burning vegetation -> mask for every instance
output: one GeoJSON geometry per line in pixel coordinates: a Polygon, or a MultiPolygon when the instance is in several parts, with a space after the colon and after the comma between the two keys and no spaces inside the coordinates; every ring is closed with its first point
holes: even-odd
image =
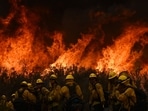
{"type": "MultiPolygon", "coordinates": [[[[119,72],[123,70],[128,70],[131,72],[135,72],[140,69],[140,74],[147,74],[147,66],[148,62],[147,53],[148,38],[147,36],[148,30],[147,23],[143,23],[139,22],[133,23],[126,22],[120,29],[118,33],[113,35],[107,34],[109,29],[104,30],[105,25],[117,24],[117,22],[125,21],[129,18],[135,15],[135,11],[127,9],[122,6],[116,6],[112,7],[114,13],[107,13],[98,9],[99,10],[93,10],[91,7],[87,14],[90,20],[90,23],[94,24],[90,26],[88,31],[82,32],[78,38],[75,43],[67,43],[71,45],[67,45],[64,40],[66,31],[65,33],[63,30],[58,30],[50,31],[50,25],[46,27],[47,20],[43,19],[42,18],[44,14],[50,15],[49,18],[53,16],[52,10],[41,9],[40,7],[35,8],[30,8],[22,4],[21,5],[21,1],[15,0],[10,0],[11,7],[9,13],[6,17],[0,18],[1,29],[0,30],[0,67],[8,70],[8,71],[13,69],[17,72],[21,73],[26,71],[29,72],[36,70],[42,71],[47,68],[54,67],[60,68],[63,67],[71,67],[74,65],[78,67],[78,68],[83,67],[87,69],[91,68],[96,69],[100,72],[112,70],[119,72]],[[41,12],[38,15],[37,12],[41,12]]],[[[111,31],[116,30],[116,26],[114,27],[109,27],[111,31]]],[[[69,35],[68,39],[69,38],[73,39],[69,35]]]]}
{"type": "MultiPolygon", "coordinates": [[[[58,14],[58,10],[65,10],[62,8],[66,6],[61,3],[62,2],[58,2],[58,6],[57,13],[53,12],[53,7],[49,8],[37,6],[30,7],[24,3],[21,2],[24,0],[9,0],[10,6],[8,14],[4,17],[0,17],[0,69],[1,73],[0,74],[3,78],[3,80],[8,82],[7,79],[13,77],[11,78],[15,78],[15,74],[19,76],[22,75],[26,77],[30,77],[37,74],[33,72],[42,72],[38,74],[41,76],[48,76],[49,72],[57,70],[62,72],[61,74],[65,75],[65,71],[78,70],[74,72],[81,74],[85,74],[82,72],[88,70],[87,75],[90,69],[94,71],[98,74],[108,74],[109,70],[113,70],[118,73],[127,69],[136,81],[141,81],[141,86],[145,88],[147,78],[148,70],[148,23],[144,21],[140,20],[135,20],[134,17],[136,17],[136,11],[126,8],[121,5],[114,4],[110,7],[111,9],[106,11],[101,9],[96,6],[87,8],[83,7],[81,11],[78,9],[72,10],[71,8],[65,11],[65,15],[63,14],[62,22],[57,22],[56,17],[59,17],[62,12],[58,14]],[[63,25],[59,28],[57,24],[61,24],[63,25]],[[80,32],[79,34],[75,34],[75,32],[80,32]],[[78,23],[78,25],[74,23],[78,23]]],[[[14,80],[9,82],[13,84],[14,80]]]]}

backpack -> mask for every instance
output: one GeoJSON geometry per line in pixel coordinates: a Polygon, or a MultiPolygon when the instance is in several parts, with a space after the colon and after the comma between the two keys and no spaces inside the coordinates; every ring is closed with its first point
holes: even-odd
{"type": "Polygon", "coordinates": [[[134,111],[147,111],[147,96],[145,92],[141,89],[135,88],[133,88],[135,92],[137,101],[136,102],[134,106],[134,111]]]}
{"type": "Polygon", "coordinates": [[[83,102],[81,98],[76,94],[76,85],[78,84],[74,83],[72,86],[66,85],[67,86],[69,90],[70,96],[69,100],[67,100],[66,105],[66,111],[76,111],[74,110],[79,109],[79,111],[81,111],[83,108],[83,102]]]}
{"type": "Polygon", "coordinates": [[[27,109],[28,106],[26,101],[24,100],[23,96],[22,96],[25,90],[24,88],[22,91],[17,90],[19,91],[17,91],[18,95],[18,99],[17,97],[13,102],[14,107],[16,110],[17,111],[21,110],[20,111],[23,109],[27,109]]]}

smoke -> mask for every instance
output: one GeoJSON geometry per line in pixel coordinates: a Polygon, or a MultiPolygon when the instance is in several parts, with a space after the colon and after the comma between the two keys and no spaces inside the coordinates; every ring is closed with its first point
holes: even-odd
{"type": "MultiPolygon", "coordinates": [[[[99,24],[101,24],[105,33],[110,35],[107,35],[105,40],[108,42],[108,36],[116,36],[118,35],[123,24],[127,23],[128,22],[134,22],[138,20],[138,21],[145,18],[146,20],[146,4],[148,4],[146,0],[140,2],[137,0],[120,0],[122,1],[116,0],[109,1],[107,0],[85,0],[87,1],[81,0],[74,0],[70,1],[66,0],[59,1],[61,0],[46,0],[42,1],[38,0],[2,0],[1,3],[1,9],[0,16],[5,17],[9,14],[10,10],[14,10],[18,9],[22,6],[26,7],[29,11],[26,16],[30,16],[30,12],[36,15],[36,17],[39,17],[38,23],[34,23],[37,25],[43,30],[47,30],[52,32],[56,30],[64,32],[64,40],[67,45],[69,45],[69,43],[76,43],[77,39],[80,37],[80,33],[84,33],[88,31],[90,27],[94,27],[99,24]],[[115,27],[113,28],[110,27],[115,27]]],[[[14,23],[18,20],[14,19],[11,30],[16,28],[20,24],[14,23]]],[[[32,20],[32,22],[36,21],[36,20],[32,20]]],[[[34,18],[35,19],[35,17],[31,17],[29,18],[34,18]]]]}

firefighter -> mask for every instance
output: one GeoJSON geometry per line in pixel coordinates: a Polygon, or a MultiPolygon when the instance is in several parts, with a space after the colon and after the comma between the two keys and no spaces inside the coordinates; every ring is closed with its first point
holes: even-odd
{"type": "Polygon", "coordinates": [[[27,87],[28,85],[27,89],[32,93],[34,93],[34,88],[32,84],[33,83],[27,83],[27,87]]]}
{"type": "Polygon", "coordinates": [[[36,81],[36,85],[34,89],[35,89],[36,102],[35,109],[36,107],[36,111],[48,111],[48,97],[49,91],[44,85],[44,81],[43,83],[42,79],[38,78],[36,81]]]}
{"type": "Polygon", "coordinates": [[[64,102],[63,100],[64,106],[63,104],[64,108],[63,106],[64,109],[62,110],[67,111],[75,111],[77,110],[82,111],[83,109],[83,102],[82,104],[83,98],[83,94],[81,88],[79,84],[75,82],[74,78],[72,74],[68,74],[65,79],[66,80],[65,83],[66,81],[65,85],[61,88],[61,92],[64,102]]]}
{"type": "Polygon", "coordinates": [[[7,105],[8,109],[8,111],[15,111],[13,104],[13,101],[15,100],[15,96],[14,92],[11,96],[10,100],[9,100],[7,105]]]}
{"type": "Polygon", "coordinates": [[[49,88],[48,102],[49,101],[48,107],[48,111],[59,111],[60,109],[60,105],[61,95],[60,90],[61,92],[61,87],[58,83],[57,80],[57,76],[54,74],[52,74],[50,75],[49,88]]]}
{"type": "Polygon", "coordinates": [[[27,86],[28,88],[27,83],[26,81],[22,81],[20,85],[20,87],[15,93],[15,100],[13,102],[14,107],[16,111],[28,111],[28,104],[31,103],[35,103],[36,102],[36,98],[32,93],[28,91],[27,86]]]}
{"type": "Polygon", "coordinates": [[[116,97],[122,104],[121,103],[120,111],[132,111],[132,107],[133,109],[135,102],[136,104],[136,95],[134,89],[131,87],[133,87],[130,83],[130,78],[125,75],[120,75],[118,78],[119,84],[118,88],[115,93],[116,93],[116,97]]]}
{"type": "Polygon", "coordinates": [[[0,111],[8,111],[7,104],[7,99],[6,95],[2,95],[0,101],[0,111]]]}
{"type": "Polygon", "coordinates": [[[110,71],[109,73],[108,82],[108,86],[109,98],[108,103],[109,101],[109,110],[112,111],[119,111],[120,105],[120,101],[118,100],[117,99],[115,95],[116,88],[118,87],[118,78],[117,73],[113,72],[115,71],[110,71]]]}
{"type": "Polygon", "coordinates": [[[105,100],[103,88],[101,84],[97,81],[97,75],[95,73],[91,73],[89,76],[89,83],[90,81],[89,85],[89,89],[90,93],[89,102],[90,111],[103,111],[104,110],[104,106],[105,100]]]}
{"type": "Polygon", "coordinates": [[[11,98],[12,104],[15,99],[15,94],[14,92],[11,96],[11,98]]]}
{"type": "MultiPolygon", "coordinates": [[[[34,93],[34,88],[32,84],[33,83],[27,83],[28,88],[27,86],[27,88],[30,93],[32,93],[32,94],[35,98],[36,100],[36,97],[34,93]]],[[[29,102],[28,100],[28,111],[35,111],[35,106],[36,102],[29,102]]]]}

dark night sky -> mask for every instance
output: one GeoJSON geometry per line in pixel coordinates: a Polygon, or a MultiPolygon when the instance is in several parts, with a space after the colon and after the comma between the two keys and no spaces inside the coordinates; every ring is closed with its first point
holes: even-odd
{"type": "MultiPolygon", "coordinates": [[[[135,22],[140,20],[146,22],[148,21],[148,10],[147,5],[148,7],[148,1],[146,0],[16,0],[21,2],[18,4],[26,6],[28,9],[32,10],[37,14],[38,14],[43,17],[40,22],[39,25],[42,29],[46,28],[50,31],[59,30],[65,32],[65,42],[67,43],[72,42],[76,42],[78,37],[80,37],[80,33],[82,32],[83,33],[88,32],[89,28],[94,26],[98,22],[102,24],[102,27],[105,33],[112,34],[116,34],[112,36],[115,36],[119,34],[117,33],[121,31],[114,30],[110,30],[114,27],[119,30],[125,22],[135,22]],[[109,20],[111,17],[120,15],[122,12],[120,8],[117,8],[120,6],[128,10],[135,12],[131,18],[131,16],[124,19],[118,20],[115,22],[109,20]],[[101,11],[105,13],[107,15],[111,15],[108,17],[102,17],[97,20],[92,21],[90,17],[90,11],[97,12],[97,11],[101,11]],[[49,13],[44,12],[46,10],[50,11],[49,12],[49,13]],[[45,10],[44,11],[40,11],[43,10],[45,10]],[[107,20],[102,20],[105,19],[107,20]]],[[[1,0],[0,3],[0,16],[1,18],[5,18],[8,14],[10,10],[10,5],[9,0],[1,0]]]]}

